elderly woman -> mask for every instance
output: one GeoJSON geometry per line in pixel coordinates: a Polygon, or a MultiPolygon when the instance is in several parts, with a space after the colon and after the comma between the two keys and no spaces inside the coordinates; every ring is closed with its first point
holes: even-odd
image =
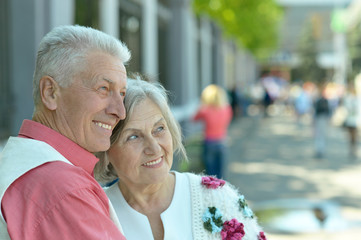
{"type": "Polygon", "coordinates": [[[170,240],[183,239],[234,239],[253,240],[266,239],[244,197],[236,191],[234,187],[222,180],[207,176],[202,176],[189,173],[181,173],[171,170],[174,153],[178,153],[182,159],[187,160],[185,150],[181,141],[181,130],[170,110],[165,89],[161,85],[140,80],[129,80],[124,104],[127,114],[125,119],[121,120],[113,132],[111,139],[111,146],[109,150],[98,155],[100,160],[95,169],[94,173],[99,182],[108,183],[118,179],[116,183],[105,190],[113,205],[128,240],[151,239],[165,239],[170,240]]]}

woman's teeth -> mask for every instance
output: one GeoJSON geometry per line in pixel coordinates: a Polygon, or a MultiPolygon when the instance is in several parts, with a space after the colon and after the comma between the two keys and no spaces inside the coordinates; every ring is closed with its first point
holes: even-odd
{"type": "Polygon", "coordinates": [[[161,162],[162,158],[160,158],[157,160],[146,163],[142,164],[145,166],[151,166],[157,164],[161,162]]]}
{"type": "Polygon", "coordinates": [[[107,130],[111,130],[111,126],[110,125],[98,122],[95,123],[95,124],[100,127],[107,129],[107,130]]]}

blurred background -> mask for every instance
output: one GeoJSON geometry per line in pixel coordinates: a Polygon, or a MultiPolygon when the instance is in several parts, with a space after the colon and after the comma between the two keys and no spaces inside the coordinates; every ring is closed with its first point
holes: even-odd
{"type": "Polygon", "coordinates": [[[127,67],[128,72],[139,72],[156,81],[160,81],[170,92],[172,110],[182,126],[185,144],[191,159],[189,163],[179,162],[173,167],[180,171],[202,172],[204,168],[201,157],[204,126],[191,120],[199,106],[202,90],[210,84],[216,84],[227,90],[234,115],[227,138],[228,152],[224,176],[246,196],[268,234],[268,239],[357,239],[361,231],[361,192],[359,188],[361,165],[357,155],[359,122],[354,127],[344,126],[347,110],[346,97],[352,94],[356,100],[354,112],[357,119],[360,108],[359,94],[361,89],[361,0],[139,0],[0,0],[0,151],[9,136],[16,135],[24,118],[31,119],[33,110],[32,95],[32,78],[37,47],[42,37],[55,26],[67,24],[79,24],[99,29],[118,38],[126,43],[132,52],[132,58],[127,67]],[[317,102],[322,97],[327,100],[327,106],[326,121],[321,122],[317,102]],[[356,142],[351,143],[351,131],[356,132],[356,142]]]}

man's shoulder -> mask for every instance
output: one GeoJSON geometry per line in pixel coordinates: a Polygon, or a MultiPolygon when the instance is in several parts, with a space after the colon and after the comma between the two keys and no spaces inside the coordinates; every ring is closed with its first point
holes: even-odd
{"type": "Polygon", "coordinates": [[[36,198],[46,198],[55,200],[60,197],[68,195],[80,190],[87,190],[94,192],[93,190],[102,189],[92,176],[87,173],[82,169],[73,165],[60,161],[54,161],[52,162],[48,162],[35,168],[30,170],[17,179],[10,187],[10,188],[14,187],[20,191],[25,195],[32,196],[36,198]],[[34,194],[35,190],[38,193],[34,194]]]}
{"type": "Polygon", "coordinates": [[[39,204],[39,208],[47,209],[51,205],[55,205],[60,201],[68,197],[75,198],[82,198],[82,196],[94,195],[100,195],[105,194],[100,186],[91,175],[90,175],[81,168],[59,161],[52,162],[49,162],[30,170],[20,177],[7,189],[11,191],[16,191],[15,195],[22,196],[25,198],[32,199],[34,203],[39,204]]]}
{"type": "Polygon", "coordinates": [[[98,185],[93,177],[87,173],[84,169],[62,161],[50,161],[52,162],[47,162],[35,168],[30,170],[21,177],[25,178],[31,182],[35,181],[39,184],[47,188],[52,188],[53,185],[57,185],[61,189],[66,188],[87,186],[95,183],[98,185]]]}

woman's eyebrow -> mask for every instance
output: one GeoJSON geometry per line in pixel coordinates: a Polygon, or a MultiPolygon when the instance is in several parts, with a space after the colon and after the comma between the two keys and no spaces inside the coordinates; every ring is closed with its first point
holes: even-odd
{"type": "Polygon", "coordinates": [[[162,117],[157,121],[155,122],[153,126],[154,126],[160,123],[165,121],[164,117],[162,117]]]}
{"type": "Polygon", "coordinates": [[[139,129],[133,128],[126,128],[128,129],[124,129],[122,132],[122,134],[130,131],[139,131],[139,129]]]}
{"type": "MultiPolygon", "coordinates": [[[[127,128],[122,131],[124,133],[128,132],[129,131],[139,131],[139,129],[135,128],[134,128],[130,127],[132,128],[127,128]]],[[[164,117],[162,117],[152,125],[154,126],[164,121],[165,121],[164,117]]]]}

